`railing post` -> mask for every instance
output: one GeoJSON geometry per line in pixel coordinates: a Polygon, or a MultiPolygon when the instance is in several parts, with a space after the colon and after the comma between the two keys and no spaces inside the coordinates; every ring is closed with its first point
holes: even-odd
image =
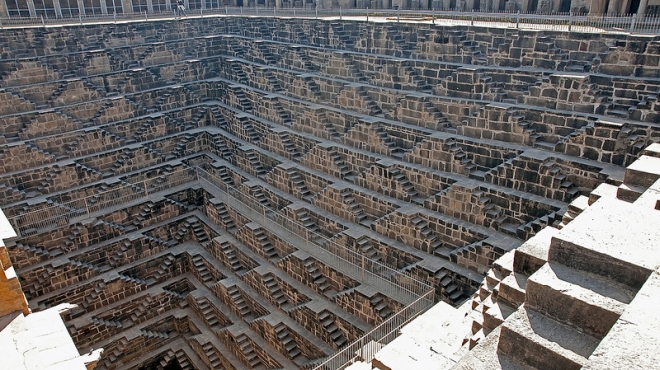
{"type": "Polygon", "coordinates": [[[150,195],[148,193],[148,188],[146,184],[146,181],[143,181],[143,185],[145,193],[145,197],[146,196],[150,195]]]}
{"type": "Polygon", "coordinates": [[[41,21],[44,28],[45,26],[45,22],[42,14],[41,19],[41,21]]]}
{"type": "MultiPolygon", "coordinates": [[[[340,5],[339,9],[340,21],[342,20],[342,9],[340,5]]],[[[294,11],[295,13],[295,9],[294,7],[294,11]]]]}
{"type": "Polygon", "coordinates": [[[516,29],[519,29],[520,17],[520,11],[518,11],[516,15],[516,29]]]}
{"type": "Polygon", "coordinates": [[[225,9],[225,13],[227,17],[228,15],[228,8],[226,5],[225,9]]]}
{"type": "Polygon", "coordinates": [[[471,20],[471,26],[474,26],[474,9],[472,9],[471,20]]]}
{"type": "Polygon", "coordinates": [[[398,7],[397,10],[397,23],[401,22],[400,21],[400,7],[398,7]]]}
{"type": "Polygon", "coordinates": [[[114,23],[115,25],[117,21],[116,18],[116,13],[113,13],[113,17],[114,23]]]}
{"type": "Polygon", "coordinates": [[[258,16],[259,15],[258,11],[258,7],[256,5],[255,8],[256,16],[258,16]]]}
{"type": "Polygon", "coordinates": [[[243,8],[241,5],[240,10],[242,16],[243,14],[243,8]]]}
{"type": "Polygon", "coordinates": [[[568,31],[571,32],[572,30],[573,14],[573,13],[571,10],[569,13],[569,18],[568,31]]]}
{"type": "Polygon", "coordinates": [[[634,31],[636,20],[636,14],[633,14],[632,16],[630,28],[629,32],[632,34],[634,31]]]}
{"type": "Polygon", "coordinates": [[[145,17],[145,21],[148,21],[148,15],[146,10],[144,11],[145,17]]]}
{"type": "Polygon", "coordinates": [[[435,10],[433,6],[432,11],[432,24],[435,24],[435,10]]]}
{"type": "Polygon", "coordinates": [[[369,7],[367,7],[366,14],[366,20],[368,23],[369,19],[369,7]]]}
{"type": "Polygon", "coordinates": [[[362,282],[364,282],[365,268],[365,259],[364,255],[361,255],[362,263],[362,282]]]}
{"type": "Polygon", "coordinates": [[[295,19],[296,15],[296,9],[294,6],[293,11],[293,16],[295,19]]]}
{"type": "Polygon", "coordinates": [[[305,236],[306,242],[306,247],[308,254],[309,252],[309,230],[307,229],[305,230],[306,238],[305,236]]]}
{"type": "Polygon", "coordinates": [[[318,6],[316,6],[315,9],[315,18],[318,19],[318,6]]]}
{"type": "Polygon", "coordinates": [[[86,213],[87,213],[87,217],[90,217],[90,213],[88,205],[87,198],[84,198],[86,213]]]}

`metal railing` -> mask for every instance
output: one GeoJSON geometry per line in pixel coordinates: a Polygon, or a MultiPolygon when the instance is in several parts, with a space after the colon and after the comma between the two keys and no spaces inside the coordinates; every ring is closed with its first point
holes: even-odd
{"type": "Polygon", "coordinates": [[[323,263],[351,277],[359,277],[358,280],[377,285],[380,291],[386,295],[400,299],[402,304],[409,304],[428,292],[433,290],[432,286],[413,277],[367,257],[355,251],[328,239],[320,233],[313,232],[306,228],[302,224],[279,213],[275,213],[240,190],[228,185],[217,176],[202,168],[197,168],[199,180],[204,180],[226,193],[226,199],[229,204],[236,202],[254,212],[250,219],[265,226],[272,223],[291,234],[304,240],[308,253],[322,260],[323,263]],[[323,251],[322,256],[318,256],[317,250],[323,251]]]}
{"type": "Polygon", "coordinates": [[[371,361],[378,350],[396,338],[401,328],[434,305],[435,291],[433,287],[410,276],[369,258],[333,241],[318,233],[312,232],[297,221],[290,219],[279,213],[275,213],[243,192],[227,184],[215,175],[201,168],[197,169],[199,180],[203,180],[225,192],[227,202],[230,206],[236,202],[254,211],[259,217],[250,217],[253,221],[266,226],[272,221],[282,228],[304,239],[309,254],[319,259],[326,265],[349,276],[358,276],[359,280],[375,287],[383,294],[403,301],[405,307],[361,337],[345,347],[316,367],[315,370],[331,370],[342,369],[356,361],[371,361]],[[322,250],[322,256],[313,251],[322,250]]]}
{"type": "Polygon", "coordinates": [[[354,362],[359,361],[370,362],[381,348],[397,338],[401,328],[431,307],[434,303],[433,297],[434,293],[431,291],[416,300],[389,318],[355,341],[351,343],[314,368],[314,370],[334,370],[343,369],[354,362]]]}
{"type": "MultiPolygon", "coordinates": [[[[186,10],[187,18],[214,16],[246,16],[300,18],[327,18],[350,19],[386,19],[390,21],[410,21],[451,25],[462,25],[539,30],[550,30],[594,33],[613,32],[660,34],[660,15],[647,15],[639,17],[635,14],[607,15],[602,14],[594,15],[563,13],[554,13],[548,14],[500,11],[467,11],[451,9],[427,10],[361,9],[334,9],[239,7],[218,6],[186,10]]],[[[14,16],[0,19],[0,27],[46,26],[50,25],[104,23],[176,18],[176,12],[158,7],[148,11],[119,13],[110,8],[106,13],[85,14],[81,13],[77,15],[62,13],[52,16],[52,12],[48,11],[32,16],[25,16],[26,12],[21,12],[14,16]]]]}
{"type": "Polygon", "coordinates": [[[90,217],[94,213],[114,207],[119,207],[131,202],[148,196],[149,194],[176,187],[189,182],[196,181],[197,175],[193,168],[183,168],[177,171],[135,183],[128,183],[88,196],[78,199],[72,199],[72,193],[66,193],[46,198],[49,206],[10,217],[9,220],[20,238],[51,230],[68,224],[71,219],[78,217],[90,217]]]}
{"type": "MultiPolygon", "coordinates": [[[[174,172],[135,183],[129,183],[80,199],[70,200],[73,194],[67,193],[49,198],[50,202],[46,208],[11,217],[10,221],[20,237],[27,236],[67,225],[73,217],[90,217],[97,212],[123,206],[129,203],[149,196],[149,194],[169,189],[188,183],[199,183],[203,181],[226,193],[227,204],[232,206],[241,205],[241,212],[253,213],[245,216],[266,227],[275,225],[304,241],[308,253],[326,265],[346,275],[376,288],[383,294],[396,299],[406,306],[361,337],[348,345],[315,368],[319,370],[342,369],[357,360],[371,361],[377,351],[397,337],[402,327],[434,304],[435,290],[432,286],[409,275],[396,270],[335,242],[318,233],[312,232],[301,224],[269,209],[238,189],[228,185],[217,176],[201,168],[184,168],[174,172]]],[[[293,242],[291,237],[286,239],[293,242]]]]}

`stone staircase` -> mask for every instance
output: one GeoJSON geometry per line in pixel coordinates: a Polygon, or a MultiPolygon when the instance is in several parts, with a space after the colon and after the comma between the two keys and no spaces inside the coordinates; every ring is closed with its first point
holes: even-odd
{"type": "Polygon", "coordinates": [[[237,109],[238,108],[245,112],[249,114],[253,114],[253,109],[252,104],[249,98],[245,94],[241,86],[234,85],[230,87],[233,94],[236,98],[238,103],[237,109]]]}
{"type": "Polygon", "coordinates": [[[371,127],[383,145],[388,148],[388,152],[391,156],[395,153],[399,153],[403,150],[398,147],[396,143],[390,136],[386,130],[382,125],[376,125],[371,127]]]}
{"type": "Polygon", "coordinates": [[[441,249],[443,246],[443,242],[433,230],[429,227],[429,223],[420,216],[415,216],[410,219],[410,222],[415,228],[417,230],[418,238],[420,242],[419,246],[420,250],[445,258],[445,256],[441,253],[441,249]]]}
{"type": "Polygon", "coordinates": [[[454,279],[451,277],[450,273],[447,269],[441,268],[433,277],[439,282],[438,286],[441,287],[441,294],[449,300],[455,304],[461,300],[463,293],[456,283],[454,283],[454,279]]]}
{"type": "Polygon", "coordinates": [[[233,305],[236,309],[239,315],[247,322],[251,321],[255,317],[251,309],[250,309],[243,296],[243,294],[238,287],[234,285],[226,291],[233,305]]]}
{"type": "Polygon", "coordinates": [[[417,73],[414,68],[408,65],[402,65],[405,72],[417,87],[417,91],[420,91],[425,93],[432,94],[433,92],[432,86],[427,83],[426,80],[417,73]]]}
{"type": "Polygon", "coordinates": [[[335,322],[334,315],[325,310],[318,315],[318,320],[322,325],[327,333],[335,348],[340,348],[345,345],[347,341],[343,333],[339,328],[335,322]]]}
{"type": "Polygon", "coordinates": [[[383,113],[377,103],[375,103],[369,94],[362,88],[356,89],[356,93],[364,102],[366,106],[369,111],[369,115],[374,116],[383,117],[383,113]]]}
{"type": "Polygon", "coordinates": [[[419,193],[416,191],[414,186],[409,180],[404,173],[403,174],[399,168],[392,168],[388,170],[389,176],[397,183],[397,187],[403,191],[405,195],[403,200],[418,200],[419,193]]]}
{"type": "Polygon", "coordinates": [[[354,47],[355,41],[350,37],[350,33],[344,29],[344,25],[339,22],[331,22],[330,25],[332,30],[332,34],[337,37],[337,44],[334,48],[345,50],[352,50],[354,47]]]}
{"type": "Polygon", "coordinates": [[[227,39],[231,50],[233,51],[234,56],[239,57],[244,57],[246,51],[244,47],[238,42],[236,38],[232,37],[226,37],[226,41],[227,39]]]}
{"type": "Polygon", "coordinates": [[[231,79],[233,79],[242,84],[247,85],[249,80],[242,68],[242,64],[234,60],[228,60],[227,63],[228,61],[231,65],[231,69],[232,73],[231,79]]]}
{"type": "Polygon", "coordinates": [[[197,242],[203,246],[207,246],[210,241],[210,240],[209,236],[199,220],[195,219],[195,220],[191,222],[191,227],[193,232],[194,238],[197,242]]]}
{"type": "MultiPolygon", "coordinates": [[[[224,160],[230,160],[233,155],[232,151],[228,147],[225,138],[220,134],[213,134],[213,143],[215,146],[215,152],[221,156],[224,160]]],[[[226,122],[224,124],[226,127],[226,122]]],[[[224,118],[221,119],[224,121],[224,118]]]]}
{"type": "Polygon", "coordinates": [[[263,73],[266,78],[268,82],[268,86],[271,87],[269,91],[276,92],[284,92],[284,90],[281,85],[279,81],[274,75],[271,69],[265,68],[264,67],[263,72],[263,73]]]}
{"type": "Polygon", "coordinates": [[[285,324],[281,323],[274,327],[275,333],[279,341],[286,353],[285,352],[286,357],[292,360],[296,359],[296,357],[301,356],[301,352],[296,342],[289,333],[289,328],[285,324]]]}
{"type": "Polygon", "coordinates": [[[293,186],[296,189],[294,194],[295,196],[308,202],[310,202],[314,195],[308,188],[305,183],[304,178],[300,174],[297,169],[293,168],[287,171],[287,175],[293,186]]]}
{"type": "Polygon", "coordinates": [[[216,207],[218,215],[226,231],[233,234],[236,230],[236,226],[232,217],[229,211],[224,203],[222,203],[216,207]]]}
{"type": "Polygon", "coordinates": [[[319,110],[316,114],[318,120],[323,126],[328,135],[328,139],[336,141],[341,141],[342,136],[337,130],[327,117],[325,111],[319,110]]]}
{"type": "Polygon", "coordinates": [[[242,273],[246,272],[246,268],[243,265],[238,257],[236,252],[229,242],[223,242],[220,247],[222,252],[226,257],[227,261],[233,272],[240,276],[242,273]]]}
{"type": "Polygon", "coordinates": [[[340,174],[340,178],[352,182],[354,178],[354,174],[345,163],[341,155],[334,149],[328,149],[328,155],[335,165],[340,174]]]}
{"type": "Polygon", "coordinates": [[[356,200],[353,195],[352,191],[346,189],[340,193],[341,198],[343,203],[353,216],[356,223],[363,224],[368,224],[369,220],[368,216],[361,206],[356,200]]]}
{"type": "Polygon", "coordinates": [[[75,260],[74,259],[70,259],[69,261],[70,265],[74,266],[77,268],[83,268],[83,269],[95,271],[97,273],[101,273],[106,271],[110,268],[109,266],[105,266],[105,268],[97,266],[91,263],[84,262],[75,260]]]}
{"type": "Polygon", "coordinates": [[[328,296],[330,296],[336,293],[331,287],[327,280],[320,271],[317,263],[315,260],[311,260],[304,263],[304,267],[310,280],[312,285],[316,288],[317,291],[328,296]]]}
{"type": "Polygon", "coordinates": [[[112,320],[107,320],[98,318],[93,316],[90,320],[95,324],[99,326],[103,325],[104,326],[112,328],[116,328],[121,329],[123,326],[121,322],[120,321],[112,320]]]}
{"type": "Polygon", "coordinates": [[[294,143],[287,131],[281,131],[278,135],[284,148],[286,151],[294,161],[300,161],[302,156],[300,152],[294,143]]]}
{"type": "Polygon", "coordinates": [[[266,175],[267,174],[267,170],[261,165],[260,160],[258,156],[255,152],[256,151],[250,151],[246,152],[246,158],[250,164],[251,167],[254,171],[257,177],[262,177],[266,175]]]}
{"type": "Polygon", "coordinates": [[[292,46],[296,54],[301,60],[305,71],[312,72],[316,71],[318,68],[314,63],[310,57],[306,54],[305,50],[297,46],[292,46]]]}
{"type": "Polygon", "coordinates": [[[202,350],[207,358],[210,366],[212,370],[224,370],[225,368],[218,356],[218,355],[214,346],[210,341],[202,346],[202,350]]]}
{"type": "Polygon", "coordinates": [[[471,65],[479,65],[483,66],[488,65],[488,60],[487,55],[482,54],[482,53],[477,42],[470,40],[461,41],[463,53],[471,58],[471,65]]]}
{"type": "Polygon", "coordinates": [[[303,209],[300,210],[296,212],[297,221],[305,227],[305,228],[311,232],[315,233],[319,233],[319,229],[316,224],[313,220],[309,215],[307,210],[303,209]]]}
{"type": "Polygon", "coordinates": [[[271,207],[271,203],[262,190],[264,189],[260,186],[254,186],[250,188],[250,192],[251,194],[254,198],[264,209],[268,211],[271,207]]]}
{"type": "Polygon", "coordinates": [[[371,239],[366,236],[362,236],[356,240],[356,245],[359,252],[366,257],[370,259],[379,262],[383,259],[382,258],[377,249],[373,247],[371,243],[371,239]]]}
{"type": "MultiPolygon", "coordinates": [[[[63,252],[59,248],[51,249],[53,250],[48,250],[42,247],[38,246],[34,246],[18,242],[14,244],[14,248],[20,249],[25,251],[29,256],[39,256],[41,260],[44,260],[52,258],[62,254],[63,252]]],[[[18,264],[14,263],[13,265],[15,266],[18,264]]]]}
{"type": "Polygon", "coordinates": [[[416,45],[412,43],[407,42],[403,36],[402,38],[400,31],[394,26],[387,26],[387,38],[394,42],[394,53],[393,55],[397,57],[410,58],[413,51],[416,45]]]}
{"type": "Polygon", "coordinates": [[[258,368],[261,365],[263,365],[261,360],[257,354],[254,350],[252,342],[247,335],[241,333],[236,339],[236,343],[244,360],[247,365],[252,369],[258,368]]]}
{"type": "Polygon", "coordinates": [[[266,257],[270,259],[279,259],[279,255],[273,245],[270,243],[269,238],[262,228],[254,230],[254,237],[257,243],[256,247],[263,251],[266,257]]]}
{"type": "Polygon", "coordinates": [[[286,311],[290,306],[288,299],[281,289],[275,278],[270,274],[265,275],[267,276],[262,277],[262,281],[269,293],[271,298],[276,302],[279,308],[286,311]]]}
{"type": "Polygon", "coordinates": [[[182,370],[193,370],[197,368],[190,362],[188,357],[182,349],[176,351],[170,350],[163,357],[159,364],[166,369],[171,367],[170,365],[174,359],[177,364],[173,366],[177,366],[178,365],[177,369],[179,368],[182,370]]]}
{"type": "Polygon", "coordinates": [[[384,300],[382,295],[378,294],[370,299],[370,303],[372,308],[377,315],[383,320],[390,316],[393,312],[384,300]]]}
{"type": "Polygon", "coordinates": [[[196,255],[192,257],[192,263],[194,268],[197,272],[197,274],[201,280],[201,282],[208,286],[215,283],[213,276],[208,269],[204,260],[200,255],[196,255]]]}

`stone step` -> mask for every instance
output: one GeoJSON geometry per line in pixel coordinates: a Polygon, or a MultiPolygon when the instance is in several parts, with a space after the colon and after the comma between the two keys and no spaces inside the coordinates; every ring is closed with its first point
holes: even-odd
{"type": "Polygon", "coordinates": [[[515,360],[538,369],[559,370],[580,370],[598,344],[600,340],[547,317],[540,313],[529,308],[521,308],[511,315],[503,325],[500,335],[497,352],[509,356],[515,360]]]}
{"type": "Polygon", "coordinates": [[[575,327],[588,334],[602,339],[614,324],[634,295],[631,289],[604,277],[586,272],[577,270],[555,263],[547,263],[527,279],[525,306],[544,312],[549,316],[559,321],[575,327]]]}

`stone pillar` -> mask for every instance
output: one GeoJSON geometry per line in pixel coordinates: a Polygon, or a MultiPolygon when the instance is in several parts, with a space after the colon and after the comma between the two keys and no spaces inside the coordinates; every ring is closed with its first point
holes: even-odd
{"type": "MultiPolygon", "coordinates": [[[[153,1],[151,0],[147,0],[147,9],[149,13],[153,12],[153,1]]],[[[203,2],[205,0],[202,0],[202,4],[203,2]]]]}
{"type": "Polygon", "coordinates": [[[29,11],[30,17],[35,17],[37,16],[35,7],[34,2],[33,0],[27,0],[26,3],[27,6],[29,11]]]}
{"type": "Polygon", "coordinates": [[[608,9],[606,9],[607,14],[616,14],[620,11],[618,11],[619,5],[619,0],[610,0],[608,7],[608,9]]]}
{"type": "Polygon", "coordinates": [[[124,14],[128,14],[133,13],[133,9],[132,2],[131,0],[121,0],[124,14]]]}

